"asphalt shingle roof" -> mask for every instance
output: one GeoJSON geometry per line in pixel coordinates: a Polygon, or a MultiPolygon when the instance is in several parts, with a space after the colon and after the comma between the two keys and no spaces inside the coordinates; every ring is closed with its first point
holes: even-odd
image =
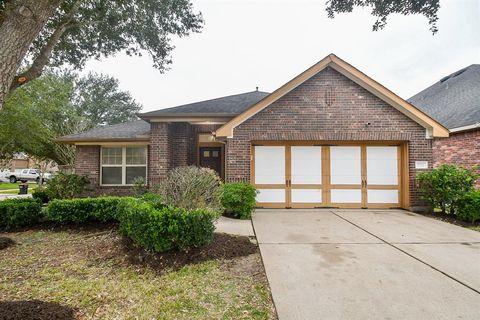
{"type": "Polygon", "coordinates": [[[409,102],[448,128],[451,129],[480,123],[480,64],[473,64],[450,75],[441,79],[441,80],[410,98],[409,102]]]}
{"type": "Polygon", "coordinates": [[[234,116],[239,114],[258,102],[268,95],[270,93],[259,91],[255,91],[239,94],[208,100],[178,106],[149,112],[140,114],[140,118],[146,118],[160,116],[171,116],[194,115],[213,115],[234,116]]]}
{"type": "Polygon", "coordinates": [[[143,120],[135,120],[129,122],[113,125],[109,125],[105,126],[97,127],[91,130],[76,134],[64,136],[59,139],[61,141],[74,141],[102,139],[131,139],[149,137],[150,131],[150,124],[143,120]]]}

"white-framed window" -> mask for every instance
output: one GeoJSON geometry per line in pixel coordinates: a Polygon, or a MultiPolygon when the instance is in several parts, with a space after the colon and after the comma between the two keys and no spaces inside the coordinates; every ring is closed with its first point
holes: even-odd
{"type": "Polygon", "coordinates": [[[135,178],[143,178],[146,182],[147,178],[147,146],[105,146],[101,148],[101,153],[100,158],[101,166],[100,180],[102,185],[112,186],[117,185],[133,185],[135,178]]]}

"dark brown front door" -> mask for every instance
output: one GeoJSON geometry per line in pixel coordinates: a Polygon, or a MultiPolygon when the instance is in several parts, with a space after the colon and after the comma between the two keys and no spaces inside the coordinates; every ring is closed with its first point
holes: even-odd
{"type": "Polygon", "coordinates": [[[221,166],[222,157],[221,153],[222,149],[221,147],[201,147],[199,148],[200,154],[200,166],[212,169],[216,171],[221,178],[222,176],[222,164],[221,166]]]}

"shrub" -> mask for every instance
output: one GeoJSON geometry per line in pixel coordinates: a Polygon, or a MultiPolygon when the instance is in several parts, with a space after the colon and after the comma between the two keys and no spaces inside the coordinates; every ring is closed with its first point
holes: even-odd
{"type": "Polygon", "coordinates": [[[154,251],[161,252],[172,250],[184,250],[191,247],[198,247],[210,243],[213,238],[214,226],[214,222],[216,218],[216,214],[206,209],[193,209],[189,210],[170,206],[156,209],[149,203],[138,199],[130,199],[122,202],[122,208],[120,216],[120,229],[122,233],[132,239],[134,243],[140,246],[154,251]]]}
{"type": "Polygon", "coordinates": [[[170,171],[165,181],[160,184],[160,192],[166,204],[190,210],[200,208],[206,208],[214,212],[220,213],[222,209],[220,201],[219,187],[222,182],[214,170],[206,168],[201,168],[193,166],[187,167],[179,167],[170,171]]]}
{"type": "Polygon", "coordinates": [[[147,185],[146,184],[146,180],[142,177],[137,177],[133,179],[134,186],[133,184],[132,189],[132,191],[135,196],[139,197],[147,193],[148,191],[147,185]]]}
{"type": "Polygon", "coordinates": [[[253,211],[256,205],[256,200],[255,200],[257,192],[254,186],[248,183],[225,183],[221,188],[221,202],[227,214],[232,215],[241,219],[246,219],[250,218],[253,211]]]}
{"type": "Polygon", "coordinates": [[[425,200],[434,208],[440,208],[443,213],[447,213],[455,214],[459,202],[467,192],[471,191],[478,176],[476,174],[474,169],[466,169],[452,165],[444,164],[429,172],[423,172],[416,176],[419,183],[421,193],[422,193],[425,200]]]}
{"type": "Polygon", "coordinates": [[[469,192],[464,196],[460,202],[459,208],[457,214],[458,218],[473,223],[480,219],[480,190],[479,190],[469,192]]]}
{"type": "Polygon", "coordinates": [[[42,206],[41,202],[35,199],[27,198],[22,198],[18,199],[9,199],[0,201],[0,229],[9,229],[17,227],[21,227],[30,226],[35,224],[39,222],[43,217],[42,212],[42,206]]]}
{"type": "Polygon", "coordinates": [[[73,174],[68,174],[60,173],[50,180],[47,185],[47,194],[50,199],[71,199],[77,197],[86,190],[86,188],[89,184],[89,179],[85,176],[81,176],[73,174]]]}
{"type": "Polygon", "coordinates": [[[117,215],[120,201],[127,198],[117,197],[100,197],[96,198],[85,198],[60,200],[58,199],[50,201],[48,206],[46,215],[49,220],[63,224],[66,223],[81,223],[91,221],[105,222],[118,220],[117,215]]]}
{"type": "Polygon", "coordinates": [[[159,209],[164,207],[165,206],[164,203],[163,198],[158,194],[150,192],[146,192],[148,193],[144,193],[140,198],[142,200],[151,204],[154,208],[159,209]]]}
{"type": "Polygon", "coordinates": [[[38,199],[40,202],[44,204],[49,202],[49,199],[48,194],[45,188],[41,187],[39,187],[33,190],[32,196],[34,199],[38,199]]]}

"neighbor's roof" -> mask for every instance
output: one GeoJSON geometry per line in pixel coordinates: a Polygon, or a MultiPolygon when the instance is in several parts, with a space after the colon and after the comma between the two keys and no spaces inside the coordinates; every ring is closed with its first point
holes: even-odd
{"type": "Polygon", "coordinates": [[[100,126],[88,131],[76,134],[69,135],[61,137],[56,141],[65,142],[78,142],[120,140],[148,140],[150,132],[150,124],[143,120],[135,120],[129,122],[113,125],[100,126]]]}
{"type": "Polygon", "coordinates": [[[473,125],[480,122],[480,64],[473,64],[441,79],[441,80],[410,98],[408,101],[450,129],[473,125]]]}
{"type": "Polygon", "coordinates": [[[221,116],[232,117],[241,113],[264,98],[269,95],[269,93],[260,91],[254,91],[245,93],[227,96],[178,106],[139,114],[142,119],[149,119],[155,117],[169,117],[192,116],[221,116]]]}

